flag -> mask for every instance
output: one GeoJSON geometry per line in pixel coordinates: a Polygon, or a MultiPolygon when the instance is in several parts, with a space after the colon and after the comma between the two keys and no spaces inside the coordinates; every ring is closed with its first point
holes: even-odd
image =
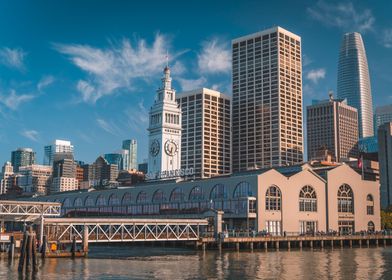
{"type": "Polygon", "coordinates": [[[359,158],[358,161],[358,168],[362,168],[363,166],[362,158],[359,158]]]}

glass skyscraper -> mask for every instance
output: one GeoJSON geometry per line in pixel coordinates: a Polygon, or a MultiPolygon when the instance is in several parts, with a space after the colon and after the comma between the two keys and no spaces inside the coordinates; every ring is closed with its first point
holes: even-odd
{"type": "Polygon", "coordinates": [[[347,99],[347,103],[358,110],[359,138],[373,136],[373,123],[372,100],[370,80],[367,59],[365,49],[361,35],[355,32],[345,34],[342,41],[339,54],[337,89],[338,98],[347,99]]]}
{"type": "Polygon", "coordinates": [[[128,167],[128,169],[136,169],[138,168],[137,163],[137,141],[134,139],[130,139],[128,140],[124,140],[122,143],[122,149],[128,151],[128,159],[129,161],[127,165],[128,167]]]}

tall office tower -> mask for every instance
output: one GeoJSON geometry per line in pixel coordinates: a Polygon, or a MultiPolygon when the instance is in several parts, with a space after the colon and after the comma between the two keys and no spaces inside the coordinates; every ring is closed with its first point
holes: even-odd
{"type": "Polygon", "coordinates": [[[233,84],[232,113],[232,172],[258,168],[297,164],[303,162],[302,98],[301,37],[279,27],[275,27],[270,29],[236,39],[232,41],[232,78],[233,84]]]}
{"type": "Polygon", "coordinates": [[[53,176],[51,187],[51,193],[76,190],[78,189],[78,182],[76,178],[76,169],[77,165],[73,159],[64,158],[59,160],[54,161],[53,166],[53,176]]]}
{"type": "Polygon", "coordinates": [[[379,162],[380,182],[380,192],[381,206],[384,210],[392,204],[392,122],[381,124],[377,131],[378,141],[378,158],[379,162]]]}
{"type": "Polygon", "coordinates": [[[375,108],[374,121],[374,128],[376,134],[379,126],[385,123],[390,122],[392,121],[392,104],[389,105],[381,106],[375,108]]]}
{"type": "Polygon", "coordinates": [[[348,104],[358,110],[359,138],[374,136],[373,123],[372,98],[370,80],[367,59],[364,45],[360,34],[355,32],[345,34],[342,41],[339,54],[337,85],[337,94],[338,98],[347,99],[348,104]]]}
{"type": "Polygon", "coordinates": [[[181,150],[181,169],[193,168],[195,178],[206,178],[218,175],[226,174],[231,172],[230,164],[231,164],[230,128],[231,124],[230,119],[230,99],[227,95],[211,89],[203,88],[178,94],[177,95],[177,100],[182,111],[182,127],[181,150]]]}
{"type": "Polygon", "coordinates": [[[128,140],[124,140],[122,144],[122,149],[128,151],[128,162],[126,165],[129,167],[126,169],[137,169],[137,142],[135,139],[132,139],[128,140]]]}
{"type": "Polygon", "coordinates": [[[84,170],[83,175],[83,183],[87,182],[88,187],[86,184],[83,184],[83,188],[87,188],[93,186],[105,187],[116,183],[116,180],[118,176],[118,169],[117,165],[108,163],[102,156],[99,156],[93,164],[87,164],[82,166],[83,170],[84,170]]]}
{"type": "Polygon", "coordinates": [[[11,163],[13,167],[14,172],[18,172],[20,167],[24,166],[28,166],[34,164],[35,164],[36,157],[36,153],[30,148],[19,148],[15,151],[11,151],[11,163]]]}
{"type": "Polygon", "coordinates": [[[113,153],[104,154],[104,157],[106,161],[108,161],[109,164],[114,164],[118,166],[118,170],[126,170],[133,169],[129,167],[130,160],[129,162],[129,150],[124,149],[113,153]]]}
{"type": "Polygon", "coordinates": [[[17,181],[17,186],[21,188],[25,193],[31,193],[41,195],[47,195],[50,188],[51,183],[52,179],[52,167],[43,165],[37,165],[33,165],[20,167],[19,170],[19,174],[16,179],[17,181]]]}
{"type": "Polygon", "coordinates": [[[53,144],[45,146],[44,149],[44,165],[47,165],[52,166],[54,161],[55,154],[63,154],[61,153],[73,154],[74,148],[70,141],[62,140],[55,140],[53,144]]]}
{"type": "Polygon", "coordinates": [[[358,156],[358,149],[357,145],[358,141],[358,114],[357,109],[347,105],[346,100],[338,99],[333,99],[332,93],[330,93],[330,98],[327,100],[316,102],[314,104],[307,107],[307,128],[308,160],[312,160],[319,159],[321,153],[326,150],[330,152],[334,161],[339,162],[344,159],[358,156]]]}
{"type": "Polygon", "coordinates": [[[3,166],[2,169],[0,185],[0,194],[4,194],[12,187],[13,177],[14,175],[12,163],[7,161],[3,166]]]}
{"type": "Polygon", "coordinates": [[[172,87],[172,80],[170,76],[170,70],[167,65],[164,69],[164,74],[161,87],[157,92],[154,103],[150,110],[149,119],[149,156],[148,167],[149,179],[156,179],[172,177],[180,177],[179,173],[181,162],[181,110],[175,96],[175,91],[172,87]]]}

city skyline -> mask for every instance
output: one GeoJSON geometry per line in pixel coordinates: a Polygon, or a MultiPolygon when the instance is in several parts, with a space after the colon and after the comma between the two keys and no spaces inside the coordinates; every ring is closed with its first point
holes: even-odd
{"type": "Polygon", "coordinates": [[[0,23],[14,28],[0,30],[2,40],[0,48],[0,86],[2,123],[0,158],[2,162],[8,161],[10,152],[18,147],[32,147],[37,153],[37,161],[42,162],[42,147],[55,139],[69,139],[75,146],[75,158],[92,163],[97,155],[106,153],[116,149],[121,140],[131,138],[139,140],[139,161],[147,158],[147,114],[159,84],[159,77],[168,53],[175,89],[179,92],[208,86],[231,96],[231,40],[278,25],[302,37],[304,107],[310,104],[312,99],[321,99],[330,88],[336,91],[336,80],[339,45],[344,33],[354,31],[362,33],[366,49],[371,77],[374,106],[378,106],[389,99],[388,85],[392,82],[387,68],[392,62],[390,54],[392,45],[392,24],[387,17],[388,3],[370,8],[365,2],[330,4],[322,1],[297,4],[285,3],[279,16],[272,13],[281,3],[265,5],[252,1],[239,5],[232,2],[211,3],[208,10],[194,6],[195,12],[190,14],[176,3],[168,4],[157,3],[145,20],[134,12],[144,7],[142,3],[123,4],[104,2],[95,3],[87,1],[81,3],[71,2],[53,4],[43,1],[32,4],[26,1],[0,4],[0,23]],[[208,20],[200,23],[192,17],[198,17],[201,11],[208,20]],[[108,19],[103,24],[100,19],[103,11],[107,11],[108,19]],[[73,20],[64,18],[71,9],[74,15],[73,20]],[[31,15],[39,15],[42,8],[42,17],[39,22],[31,15]],[[164,20],[173,11],[173,22],[164,20]],[[218,24],[214,16],[222,10],[218,24]],[[87,10],[89,18],[82,17],[87,10]],[[343,12],[338,9],[339,5],[345,8],[343,12]],[[179,30],[178,21],[184,22],[179,30]],[[29,31],[25,30],[24,26],[29,26],[29,31]]]}

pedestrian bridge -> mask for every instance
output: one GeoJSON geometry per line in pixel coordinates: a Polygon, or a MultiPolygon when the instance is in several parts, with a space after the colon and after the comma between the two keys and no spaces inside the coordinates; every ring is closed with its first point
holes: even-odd
{"type": "Polygon", "coordinates": [[[7,221],[32,221],[37,219],[41,217],[49,217],[60,216],[61,212],[61,203],[51,202],[22,201],[0,200],[0,219],[2,222],[7,221]]]}
{"type": "Polygon", "coordinates": [[[44,230],[43,235],[46,236],[48,242],[72,243],[73,242],[79,243],[83,242],[84,244],[91,243],[126,242],[155,241],[194,241],[199,240],[201,234],[208,225],[207,219],[134,219],[112,218],[46,218],[44,221],[44,230]]]}

